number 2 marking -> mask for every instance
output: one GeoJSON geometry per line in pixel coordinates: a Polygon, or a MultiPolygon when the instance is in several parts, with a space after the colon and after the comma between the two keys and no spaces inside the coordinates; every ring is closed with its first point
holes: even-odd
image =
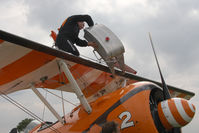
{"type": "Polygon", "coordinates": [[[127,128],[131,126],[134,126],[134,122],[132,121],[128,121],[131,119],[131,115],[128,111],[124,111],[126,112],[122,112],[118,117],[119,117],[121,121],[123,117],[126,116],[124,120],[123,120],[121,125],[121,129],[127,128]]]}

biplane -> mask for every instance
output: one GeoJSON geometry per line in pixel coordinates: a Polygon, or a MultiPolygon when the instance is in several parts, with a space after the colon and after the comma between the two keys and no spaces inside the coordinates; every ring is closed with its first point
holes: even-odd
{"type": "MultiPolygon", "coordinates": [[[[0,30],[0,95],[5,97],[9,94],[18,91],[26,89],[32,89],[33,91],[48,108],[57,119],[55,123],[46,122],[37,117],[32,117],[41,122],[30,131],[30,133],[94,133],[100,133],[104,125],[108,122],[114,121],[117,125],[121,133],[181,133],[181,128],[190,122],[194,116],[195,112],[195,106],[188,101],[195,93],[169,85],[167,85],[170,96],[169,98],[165,98],[164,89],[162,83],[136,75],[134,70],[124,64],[123,55],[124,50],[121,46],[121,43],[118,39],[109,29],[102,25],[95,26],[85,31],[85,38],[88,40],[95,41],[101,50],[98,50],[100,56],[107,61],[105,65],[80,57],[75,56],[63,51],[40,44],[4,31],[0,30]],[[64,116],[60,116],[39,91],[38,88],[44,88],[75,93],[80,101],[80,105],[76,107],[69,113],[64,116]],[[121,48],[119,53],[116,47],[121,48]],[[108,50],[112,50],[117,51],[112,53],[108,50]],[[115,64],[118,64],[116,69],[115,64]]],[[[56,34],[52,34],[55,40],[56,34]]]]}

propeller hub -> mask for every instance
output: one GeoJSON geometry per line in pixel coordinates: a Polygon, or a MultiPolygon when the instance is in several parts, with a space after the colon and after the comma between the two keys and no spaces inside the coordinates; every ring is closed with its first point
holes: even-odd
{"type": "Polygon", "coordinates": [[[162,101],[158,105],[158,114],[161,122],[164,127],[169,130],[170,129],[176,127],[182,127],[188,124],[192,119],[195,113],[195,106],[188,101],[188,100],[181,98],[173,98],[162,101]]]}

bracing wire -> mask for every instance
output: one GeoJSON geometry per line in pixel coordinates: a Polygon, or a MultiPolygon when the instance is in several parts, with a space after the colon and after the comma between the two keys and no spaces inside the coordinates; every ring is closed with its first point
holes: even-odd
{"type": "Polygon", "coordinates": [[[96,62],[99,62],[99,60],[96,60],[92,58],[88,57],[84,55],[79,55],[87,59],[89,59],[96,62]]]}
{"type": "MultiPolygon", "coordinates": [[[[110,62],[111,64],[111,62],[115,63],[115,61],[112,61],[100,59],[99,60],[97,56],[96,58],[98,59],[97,60],[94,59],[86,56],[84,55],[80,55],[83,57],[87,59],[89,59],[95,62],[102,64],[106,64],[106,62],[110,62]]],[[[95,54],[94,55],[96,56],[95,54]]]]}
{"type": "MultiPolygon", "coordinates": [[[[2,97],[17,107],[27,114],[31,116],[33,118],[46,125],[49,125],[47,124],[46,123],[46,122],[42,120],[42,119],[32,112],[23,106],[18,102],[13,99],[6,94],[4,92],[0,91],[2,97]]],[[[59,131],[52,126],[53,127],[49,127],[51,130],[57,133],[61,133],[59,131]]]]}
{"type": "MultiPolygon", "coordinates": [[[[64,118],[64,122],[66,122],[65,115],[65,111],[64,102],[63,93],[61,89],[61,95],[62,105],[62,109],[64,118]]],[[[59,76],[60,82],[64,81],[63,82],[65,85],[65,80],[66,82],[64,75],[62,75],[60,66],[58,64],[59,70],[59,74],[60,72],[59,76]]]]}
{"type": "MultiPolygon", "coordinates": [[[[59,96],[50,91],[46,89],[47,92],[61,99],[62,99],[62,97],[59,96]]],[[[73,103],[63,98],[64,101],[65,101],[71,104],[76,107],[78,106],[73,103]]],[[[43,88],[42,87],[42,89],[43,89],[43,88]]]]}

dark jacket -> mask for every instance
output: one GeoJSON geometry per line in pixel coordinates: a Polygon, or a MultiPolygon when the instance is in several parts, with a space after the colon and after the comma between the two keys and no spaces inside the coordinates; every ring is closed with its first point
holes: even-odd
{"type": "Polygon", "coordinates": [[[81,22],[83,21],[88,22],[86,23],[90,26],[93,26],[94,24],[92,18],[88,15],[75,15],[70,17],[65,20],[60,28],[58,35],[58,39],[59,37],[63,38],[62,37],[67,39],[71,41],[72,44],[76,43],[76,45],[81,46],[86,46],[88,45],[87,41],[83,40],[81,40],[78,36],[80,30],[79,29],[77,22],[81,22]]]}

